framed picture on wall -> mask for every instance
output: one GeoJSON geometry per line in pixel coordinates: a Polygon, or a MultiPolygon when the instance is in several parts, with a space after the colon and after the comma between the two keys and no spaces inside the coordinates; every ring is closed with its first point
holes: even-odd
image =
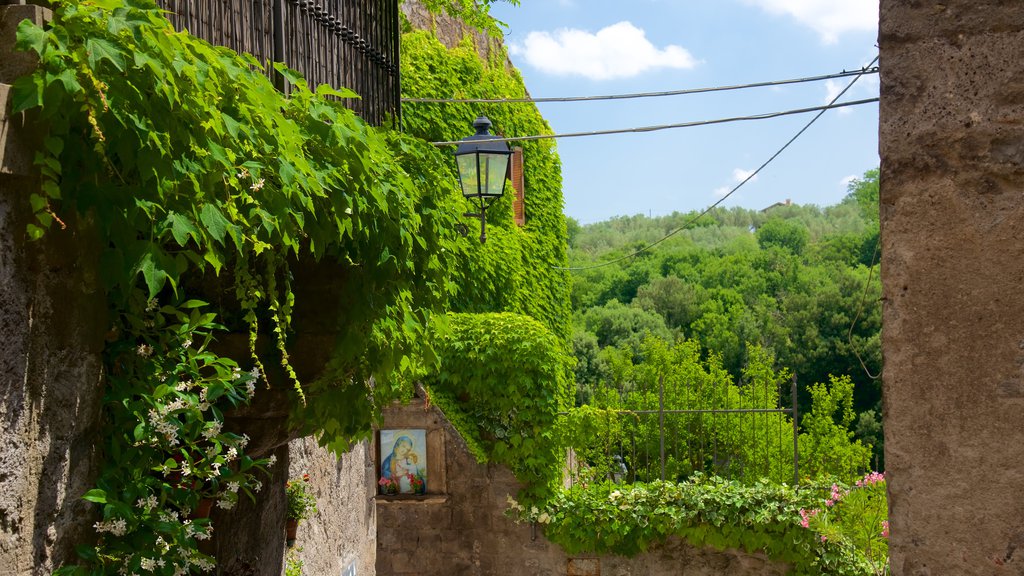
{"type": "Polygon", "coordinates": [[[379,457],[380,467],[379,471],[378,492],[383,495],[421,495],[427,493],[427,452],[426,429],[381,429],[379,439],[379,457]]]}

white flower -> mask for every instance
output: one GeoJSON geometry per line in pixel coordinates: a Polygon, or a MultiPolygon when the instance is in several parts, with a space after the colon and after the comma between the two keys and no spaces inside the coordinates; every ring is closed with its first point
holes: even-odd
{"type": "Polygon", "coordinates": [[[226,459],[229,461],[234,460],[238,455],[237,449],[236,448],[232,446],[231,448],[230,446],[226,455],[226,459]]]}
{"type": "Polygon", "coordinates": [[[265,184],[265,180],[261,178],[253,183],[250,187],[251,192],[252,191],[258,191],[263,188],[264,184],[265,184]]]}
{"type": "Polygon", "coordinates": [[[233,493],[237,493],[240,487],[239,483],[237,482],[229,482],[227,485],[227,489],[233,493]]]}
{"type": "Polygon", "coordinates": [[[151,312],[157,308],[158,306],[158,300],[155,298],[148,300],[147,305],[145,311],[147,312],[151,312]]]}
{"type": "Polygon", "coordinates": [[[141,559],[140,566],[145,570],[152,571],[155,567],[156,564],[153,559],[144,557],[141,559]]]}
{"type": "Polygon", "coordinates": [[[538,522],[542,524],[546,524],[550,522],[550,517],[547,512],[542,512],[537,519],[538,522]]]}
{"type": "Polygon", "coordinates": [[[235,175],[239,179],[247,178],[251,175],[250,174],[246,168],[242,168],[242,170],[235,175]]]}
{"type": "Polygon", "coordinates": [[[192,341],[191,339],[187,339],[182,343],[182,347],[184,348],[188,348],[192,345],[192,341]]]}
{"type": "Polygon", "coordinates": [[[153,348],[147,344],[140,344],[136,350],[137,354],[142,357],[149,357],[153,353],[153,348]]]}
{"type": "Polygon", "coordinates": [[[96,522],[93,527],[98,533],[110,533],[116,536],[123,536],[127,531],[126,521],[123,519],[118,518],[118,519],[100,522],[96,522]]]}
{"type": "Polygon", "coordinates": [[[272,466],[277,463],[277,459],[276,454],[272,454],[268,459],[267,467],[268,465],[268,467],[272,466]]]}
{"type": "Polygon", "coordinates": [[[217,501],[217,506],[222,509],[229,510],[235,506],[235,502],[229,499],[225,498],[217,501]]]}
{"type": "Polygon", "coordinates": [[[141,498],[137,500],[137,507],[147,511],[154,509],[158,504],[157,498],[153,495],[149,495],[146,499],[141,498]]]}
{"type": "Polygon", "coordinates": [[[214,421],[211,425],[207,427],[203,430],[202,435],[208,440],[210,440],[221,433],[222,423],[218,421],[214,421]]]}
{"type": "Polygon", "coordinates": [[[252,485],[252,487],[253,491],[257,493],[261,491],[262,487],[262,482],[258,480],[253,480],[252,485]]]}

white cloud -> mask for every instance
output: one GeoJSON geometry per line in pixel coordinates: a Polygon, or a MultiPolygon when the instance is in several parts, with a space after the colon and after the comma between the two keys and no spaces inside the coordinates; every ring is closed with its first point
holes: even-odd
{"type": "Polygon", "coordinates": [[[843,190],[848,190],[851,183],[859,178],[857,175],[850,175],[845,177],[840,180],[840,184],[843,190]]]}
{"type": "Polygon", "coordinates": [[[877,31],[879,7],[879,0],[745,0],[750,4],[756,5],[773,14],[788,14],[803,24],[812,28],[820,35],[824,43],[829,44],[837,42],[840,35],[847,32],[877,31]]]}
{"type": "MultiPolygon", "coordinates": [[[[824,101],[825,104],[831,103],[836,96],[840,94],[847,84],[845,83],[840,83],[830,79],[825,82],[826,95],[824,101]]],[[[854,110],[849,107],[845,107],[832,110],[843,115],[851,114],[854,110]]]]}
{"type": "MultiPolygon", "coordinates": [[[[746,180],[754,174],[754,170],[748,170],[737,168],[733,170],[733,179],[737,184],[746,180]]],[[[753,176],[750,180],[750,182],[754,182],[757,180],[757,176],[753,176]]]]}
{"type": "Polygon", "coordinates": [[[626,20],[604,28],[595,33],[577,29],[562,28],[552,33],[544,31],[535,31],[528,34],[522,44],[513,44],[509,50],[515,55],[522,55],[529,64],[549,74],[563,76],[576,75],[595,80],[604,80],[633,77],[647,71],[664,68],[681,69],[693,68],[698,62],[688,51],[675,44],[659,49],[648,40],[644,31],[626,20]]]}
{"type": "MultiPolygon", "coordinates": [[[[747,178],[754,174],[754,170],[747,170],[739,168],[733,169],[731,184],[719,187],[713,190],[713,194],[715,197],[720,198],[725,196],[739,184],[747,180],[747,178]]],[[[748,184],[757,181],[757,176],[753,176],[749,181],[748,184]]]]}

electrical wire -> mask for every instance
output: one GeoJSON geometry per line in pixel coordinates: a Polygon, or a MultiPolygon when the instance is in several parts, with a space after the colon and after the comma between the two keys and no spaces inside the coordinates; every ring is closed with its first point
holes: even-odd
{"type": "MultiPolygon", "coordinates": [[[[636,256],[653,248],[687,228],[722,203],[743,186],[756,176],[804,133],[829,109],[834,105],[837,100],[853,87],[861,75],[856,75],[845,88],[841,91],[817,114],[778,150],[756,169],[736,185],[720,199],[676,229],[650,244],[631,253],[606,262],[589,266],[577,267],[551,267],[557,270],[570,271],[582,271],[600,268],[611,265],[636,256]]],[[[877,55],[864,69],[870,68],[877,62],[879,57],[877,55]]]]}
{"type": "MultiPolygon", "coordinates": [[[[838,103],[834,100],[827,105],[754,115],[695,121],[681,123],[583,132],[555,134],[548,134],[513,137],[501,137],[473,139],[474,143],[538,141],[537,140],[598,136],[631,133],[642,133],[673,129],[712,125],[744,121],[763,120],[818,111],[819,115],[825,111],[832,109],[854,106],[878,102],[879,98],[865,99],[838,103]]],[[[459,145],[463,141],[442,141],[430,143],[438,147],[459,145]]]]}
{"type": "Polygon", "coordinates": [[[845,70],[839,73],[809,77],[744,84],[656,92],[632,93],[593,96],[520,98],[470,98],[466,99],[448,98],[417,98],[409,97],[400,99],[402,103],[488,103],[501,104],[524,103],[557,103],[630,99],[673,96],[777,86],[818,81],[878,73],[879,67],[866,67],[859,70],[849,71],[845,70]]]}
{"type": "Polygon", "coordinates": [[[865,361],[856,347],[853,342],[853,331],[864,310],[864,305],[870,288],[880,249],[880,236],[876,240],[874,251],[872,257],[868,275],[855,317],[852,321],[847,336],[847,342],[854,353],[866,375],[873,380],[877,380],[881,377],[881,373],[876,374],[872,374],[865,361]]]}

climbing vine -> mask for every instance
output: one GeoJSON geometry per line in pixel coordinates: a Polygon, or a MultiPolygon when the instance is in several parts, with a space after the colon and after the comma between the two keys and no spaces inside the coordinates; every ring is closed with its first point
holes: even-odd
{"type": "MultiPolygon", "coordinates": [[[[720,550],[740,549],[753,553],[764,553],[774,560],[790,564],[797,576],[867,576],[881,573],[881,563],[867,554],[856,536],[858,532],[872,531],[880,541],[883,528],[877,521],[870,526],[863,526],[865,520],[873,519],[875,510],[863,514],[861,509],[833,510],[836,516],[845,515],[846,530],[833,524],[825,529],[801,519],[819,508],[835,506],[833,495],[837,485],[812,484],[795,487],[761,481],[749,484],[696,474],[685,482],[653,482],[645,484],[620,485],[607,482],[558,491],[553,497],[539,503],[511,501],[507,514],[519,521],[535,522],[543,527],[545,535],[571,553],[608,553],[631,556],[644,551],[672,536],[681,537],[693,546],[710,546],[720,550]]],[[[854,490],[868,490],[859,484],[854,490]]]]}
{"type": "Polygon", "coordinates": [[[65,0],[56,4],[53,23],[41,28],[25,21],[18,28],[18,47],[38,54],[39,68],[15,83],[14,112],[31,110],[46,129],[36,160],[44,183],[28,199],[37,217],[25,232],[33,239],[48,234],[92,234],[104,245],[101,270],[113,318],[106,351],[107,386],[104,398],[104,464],[95,488],[84,496],[99,506],[95,539],[80,546],[81,565],[62,567],[62,573],[123,573],[182,574],[213,568],[214,559],[201,553],[197,542],[210,536],[213,528],[200,510],[206,500],[226,509],[260,489],[273,458],[246,453],[248,438],[226,427],[225,411],[247,402],[265,385],[292,391],[296,427],[339,449],[366,435],[381,406],[406,393],[408,381],[434,359],[424,335],[459,283],[452,273],[467,242],[453,234],[460,201],[441,152],[413,138],[371,128],[336,101],[350,93],[321,86],[312,91],[294,71],[277,67],[293,86],[289,97],[275,90],[258,61],[174,31],[151,0],[65,0]],[[327,371],[315,381],[301,383],[289,360],[288,335],[297,296],[292,281],[295,264],[330,267],[346,279],[336,294],[338,338],[327,371]],[[240,359],[218,351],[227,332],[248,333],[251,354],[240,359]],[[54,223],[79,223],[76,230],[55,229],[54,223]],[[255,354],[264,340],[270,352],[255,354]]]}
{"type": "Polygon", "coordinates": [[[528,496],[537,497],[551,493],[561,477],[563,455],[555,427],[559,412],[571,404],[571,372],[574,361],[556,336],[537,321],[521,315],[498,313],[494,314],[452,314],[449,318],[449,327],[437,342],[440,368],[426,379],[432,402],[438,404],[466,440],[477,459],[483,462],[492,461],[508,466],[526,486],[528,496]]]}
{"type": "MultiPolygon", "coordinates": [[[[567,266],[565,219],[563,213],[561,166],[554,142],[547,140],[522,143],[524,162],[526,225],[520,228],[512,222],[512,194],[506,194],[488,213],[488,240],[486,244],[471,242],[459,257],[460,269],[465,271],[467,281],[451,303],[453,310],[460,312],[484,312],[505,311],[524,314],[538,320],[567,343],[571,332],[568,273],[559,269],[567,266]]],[[[402,35],[403,97],[470,98],[513,98],[526,96],[526,90],[519,73],[508,63],[505,51],[494,40],[488,55],[479,54],[470,36],[450,50],[429,32],[413,31],[402,35]]],[[[430,104],[415,103],[403,106],[403,124],[407,132],[429,141],[454,141],[469,135],[473,118],[484,115],[493,121],[495,131],[508,137],[552,133],[550,128],[533,104],[476,104],[454,103],[430,104]]],[[[463,212],[472,208],[466,203],[463,212]]]]}

